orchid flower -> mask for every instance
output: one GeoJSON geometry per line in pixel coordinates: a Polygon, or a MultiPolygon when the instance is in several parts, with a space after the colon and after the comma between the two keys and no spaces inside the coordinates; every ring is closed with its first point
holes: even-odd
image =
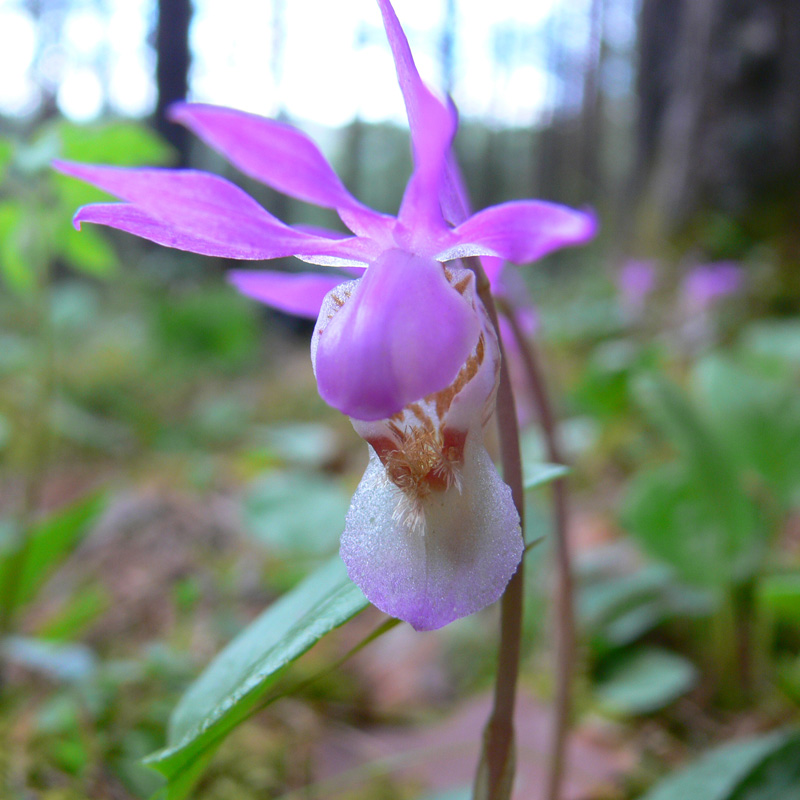
{"type": "Polygon", "coordinates": [[[682,285],[682,290],[684,305],[689,313],[706,312],[722,299],[736,293],[741,289],[744,282],[744,275],[741,267],[733,262],[718,262],[695,266],[686,276],[682,285]]]}
{"type": "Polygon", "coordinates": [[[493,409],[500,353],[496,335],[476,294],[474,274],[457,263],[466,256],[488,256],[522,265],[561,247],[584,243],[594,235],[596,224],[592,214],[533,199],[500,204],[470,216],[451,148],[457,125],[455,107],[435,96],[421,80],[404,33],[389,0],[378,0],[408,115],[414,166],[396,218],[368,209],[347,190],[319,150],[303,133],[285,124],[227,108],[181,103],[171,109],[172,120],[182,123],[244,173],[292,197],[336,211],[352,235],[291,227],[278,220],[235,185],[215,175],[192,170],[136,169],[58,162],[56,169],[101,188],[125,202],[92,204],[77,210],[74,223],[101,223],[180,250],[243,260],[266,260],[292,255],[317,265],[344,267],[362,277],[343,283],[329,274],[233,271],[230,279],[243,293],[290,313],[319,318],[312,339],[312,358],[320,396],[348,416],[370,447],[370,462],[348,513],[340,551],[351,576],[375,605],[421,629],[434,629],[496,601],[519,564],[523,548],[518,514],[483,445],[483,428],[493,409]]]}
{"type": "Polygon", "coordinates": [[[617,285],[621,301],[624,308],[631,315],[638,316],[643,312],[648,297],[656,289],[657,276],[656,263],[652,261],[631,259],[626,262],[619,271],[617,278],[617,285]]]}

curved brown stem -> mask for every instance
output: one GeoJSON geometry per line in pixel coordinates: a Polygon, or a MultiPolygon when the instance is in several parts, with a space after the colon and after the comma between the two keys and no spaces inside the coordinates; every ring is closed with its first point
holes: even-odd
{"type": "MultiPolygon", "coordinates": [[[[552,739],[546,788],[544,800],[558,800],[560,796],[566,756],[567,735],[571,710],[571,699],[575,654],[575,631],[571,561],[568,537],[568,504],[566,483],[564,477],[553,482],[553,507],[557,572],[556,604],[556,662],[555,667],[556,689],[552,739]]],[[[565,464],[557,432],[557,425],[541,368],[533,348],[521,330],[512,308],[504,303],[501,307],[507,318],[520,350],[531,390],[538,412],[548,458],[552,463],[565,464]]]]}
{"type": "MultiPolygon", "coordinates": [[[[523,612],[524,571],[521,563],[505,590],[501,602],[501,626],[493,709],[484,732],[483,749],[476,779],[474,800],[505,800],[510,796],[514,772],[514,730],[513,721],[519,665],[523,612]]],[[[486,309],[496,330],[501,351],[500,379],[496,404],[503,475],[504,480],[508,484],[524,530],[524,503],[519,435],[514,399],[498,326],[497,313],[488,280],[477,258],[463,259],[476,274],[478,294],[486,309]]]]}

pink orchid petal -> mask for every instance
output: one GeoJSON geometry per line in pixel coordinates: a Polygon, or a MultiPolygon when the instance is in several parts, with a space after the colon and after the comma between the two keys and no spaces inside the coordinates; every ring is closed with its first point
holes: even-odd
{"type": "Polygon", "coordinates": [[[227,275],[229,281],[242,293],[256,300],[286,313],[301,317],[312,319],[317,319],[324,298],[327,293],[341,283],[341,278],[337,276],[311,273],[286,273],[271,271],[231,270],[227,275]]]}
{"type": "Polygon", "coordinates": [[[415,167],[404,196],[398,219],[405,230],[418,235],[441,229],[445,226],[439,199],[447,158],[457,125],[457,116],[452,103],[444,104],[423,84],[417,69],[405,34],[389,0],[378,0],[395,64],[398,80],[403,96],[409,121],[415,167]]]}
{"type": "Polygon", "coordinates": [[[471,203],[466,183],[452,148],[447,157],[444,176],[440,190],[440,203],[444,217],[451,224],[455,226],[460,224],[471,215],[471,203]]]}
{"type": "Polygon", "coordinates": [[[452,231],[450,247],[435,256],[441,260],[477,255],[497,256],[517,264],[522,264],[534,261],[562,247],[584,244],[594,237],[597,230],[597,221],[592,213],[574,210],[568,207],[543,201],[524,200],[510,202],[488,208],[475,214],[452,231]]]}
{"type": "Polygon", "coordinates": [[[290,255],[294,248],[294,241],[287,242],[281,250],[281,242],[270,236],[267,247],[241,241],[235,244],[227,238],[221,240],[214,238],[213,231],[185,233],[174,225],[166,224],[133,205],[125,203],[98,203],[81,207],[72,219],[78,230],[84,222],[103,225],[132,234],[164,246],[209,256],[246,260],[255,260],[290,255]]]}
{"type": "Polygon", "coordinates": [[[167,244],[172,230],[170,246],[206,254],[248,259],[266,259],[290,255],[321,256],[324,264],[332,259],[366,263],[372,254],[370,243],[356,238],[336,239],[308,234],[287,226],[264,209],[250,196],[230,182],[211,174],[190,170],[178,170],[97,166],[58,161],[53,166],[63,173],[83,180],[132,204],[139,211],[138,215],[125,205],[120,205],[117,225],[114,221],[114,213],[106,203],[96,212],[89,205],[78,212],[75,222],[88,221],[109,225],[167,244]],[[141,226],[141,233],[135,228],[141,226]]]}
{"type": "Polygon", "coordinates": [[[339,210],[348,225],[352,223],[354,232],[364,234],[377,229],[381,230],[392,224],[393,220],[363,206],[346,188],[315,144],[302,132],[284,123],[236,110],[212,105],[180,103],[171,108],[169,114],[171,119],[184,125],[244,173],[288,195],[316,205],[339,210]]]}
{"type": "Polygon", "coordinates": [[[439,263],[397,249],[384,252],[367,270],[344,305],[318,327],[318,342],[315,354],[315,368],[320,395],[328,404],[357,419],[371,420],[388,418],[409,403],[449,385],[473,348],[478,337],[479,323],[473,309],[448,282],[439,263]]]}
{"type": "Polygon", "coordinates": [[[502,276],[506,262],[502,258],[490,256],[482,256],[481,263],[490,283],[493,293],[498,293],[498,289],[501,284],[502,276]]]}
{"type": "Polygon", "coordinates": [[[384,612],[409,622],[416,630],[433,630],[477,611],[497,600],[517,568],[524,550],[519,521],[508,486],[503,483],[483,445],[469,437],[466,447],[461,491],[453,487],[444,492],[434,492],[423,503],[425,515],[425,531],[409,530],[395,512],[403,500],[401,491],[386,478],[385,469],[374,452],[352,501],[341,540],[340,553],[350,576],[371,602],[384,612]]]}

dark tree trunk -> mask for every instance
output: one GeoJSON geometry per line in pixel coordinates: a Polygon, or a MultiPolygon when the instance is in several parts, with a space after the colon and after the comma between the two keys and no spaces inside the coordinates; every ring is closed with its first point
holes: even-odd
{"type": "Polygon", "coordinates": [[[603,113],[601,82],[605,50],[604,39],[604,21],[606,0],[592,0],[589,44],[586,56],[580,124],[579,145],[579,181],[581,193],[588,198],[600,197],[603,189],[602,182],[601,158],[603,147],[602,139],[603,129],[602,119],[603,113]]]}
{"type": "Polygon", "coordinates": [[[192,14],[191,0],[159,0],[156,45],[157,62],[156,75],[158,97],[155,122],[157,130],[178,150],[181,165],[185,166],[188,161],[188,133],[184,128],[168,121],[165,116],[166,109],[173,102],[185,99],[187,95],[190,62],[189,31],[192,14]]]}
{"type": "Polygon", "coordinates": [[[796,234],[800,202],[800,2],[794,0],[643,0],[640,17],[638,94],[639,110],[636,193],[646,211],[650,231],[662,235],[687,234],[711,256],[742,256],[745,252],[724,252],[736,239],[740,250],[766,241],[777,245],[783,259],[798,255],[796,234]],[[724,229],[737,232],[725,242],[709,234],[712,219],[725,221],[724,229]]]}

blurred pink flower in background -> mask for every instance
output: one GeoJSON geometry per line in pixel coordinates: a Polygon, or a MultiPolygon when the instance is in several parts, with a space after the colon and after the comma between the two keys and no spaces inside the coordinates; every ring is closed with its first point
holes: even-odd
{"type": "Polygon", "coordinates": [[[742,289],[744,282],[744,273],[740,266],[733,262],[718,262],[696,266],[684,278],[682,286],[682,296],[687,312],[705,312],[715,305],[718,301],[726,297],[737,293],[742,289]]]}
{"type": "Polygon", "coordinates": [[[656,263],[651,260],[628,260],[619,271],[616,282],[621,302],[625,310],[630,314],[638,316],[643,310],[648,297],[656,287],[656,278],[657,274],[656,263]]]}

